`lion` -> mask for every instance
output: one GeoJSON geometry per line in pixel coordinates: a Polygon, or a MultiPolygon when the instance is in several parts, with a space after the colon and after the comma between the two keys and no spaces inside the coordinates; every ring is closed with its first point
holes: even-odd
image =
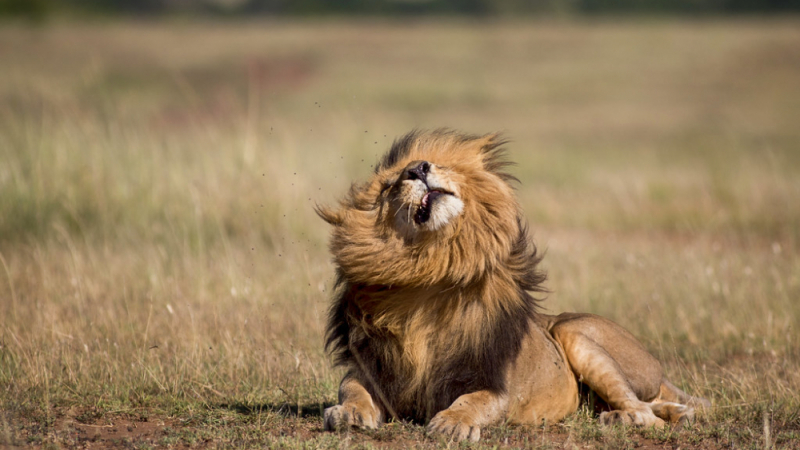
{"type": "Polygon", "coordinates": [[[317,206],[317,213],[333,227],[330,247],[337,270],[337,290],[327,321],[326,346],[336,364],[347,369],[338,391],[339,404],[324,410],[324,426],[327,431],[351,427],[376,428],[389,419],[426,423],[428,432],[457,440],[479,440],[482,427],[501,422],[532,425],[557,422],[578,409],[583,384],[608,405],[599,418],[603,425],[622,424],[653,426],[691,421],[697,410],[711,406],[707,400],[690,396],[665,379],[661,364],[626,330],[607,319],[591,314],[566,313],[554,316],[541,312],[537,293],[548,292],[543,286],[546,276],[539,268],[541,257],[531,240],[511,183],[518,180],[505,171],[504,140],[499,134],[468,135],[442,129],[430,132],[414,131],[395,141],[376,166],[370,181],[352,186],[337,208],[317,206]]]}

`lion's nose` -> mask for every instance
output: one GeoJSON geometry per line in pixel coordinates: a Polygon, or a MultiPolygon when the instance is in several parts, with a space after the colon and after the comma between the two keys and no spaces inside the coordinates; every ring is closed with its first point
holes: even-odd
{"type": "Polygon", "coordinates": [[[426,161],[422,161],[418,163],[412,163],[410,168],[406,168],[406,176],[408,180],[413,180],[418,179],[425,183],[430,167],[430,163],[426,161]]]}

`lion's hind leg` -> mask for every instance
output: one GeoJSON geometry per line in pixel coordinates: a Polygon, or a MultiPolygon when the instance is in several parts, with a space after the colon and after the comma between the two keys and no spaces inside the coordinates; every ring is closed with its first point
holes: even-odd
{"type": "Polygon", "coordinates": [[[600,414],[600,420],[604,425],[625,424],[644,426],[663,426],[665,422],[654,411],[650,403],[641,401],[631,387],[615,360],[601,347],[592,341],[582,336],[574,336],[570,341],[569,349],[565,348],[570,363],[579,380],[595,392],[608,403],[612,410],[600,414]]]}
{"type": "MultiPolygon", "coordinates": [[[[550,330],[554,338],[561,344],[571,368],[581,383],[585,384],[604,400],[613,410],[600,414],[600,420],[604,425],[621,424],[630,424],[642,426],[661,426],[665,424],[664,420],[655,413],[650,401],[658,398],[663,374],[660,364],[627,332],[616,324],[598,316],[579,314],[563,314],[556,318],[550,330]]],[[[660,413],[664,408],[656,408],[660,413]]]]}

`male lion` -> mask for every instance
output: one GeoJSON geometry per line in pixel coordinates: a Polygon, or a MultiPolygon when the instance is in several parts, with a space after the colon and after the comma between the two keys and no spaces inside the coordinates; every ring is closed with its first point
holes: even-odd
{"type": "Polygon", "coordinates": [[[710,405],[706,400],[687,395],[664,378],[661,364],[628,332],[612,322],[596,315],[567,313],[556,316],[539,313],[537,301],[528,292],[542,292],[545,275],[536,268],[541,259],[530,240],[510,182],[515,178],[503,171],[502,141],[497,134],[474,136],[439,130],[427,133],[413,132],[396,141],[376,167],[372,180],[352,187],[338,209],[318,208],[319,215],[334,227],[330,247],[337,265],[338,292],[328,318],[326,348],[332,350],[336,363],[349,369],[339,387],[339,404],[325,410],[324,423],[326,431],[348,426],[375,428],[390,417],[428,423],[428,431],[457,439],[479,440],[481,427],[502,421],[525,424],[558,421],[579,408],[579,383],[583,383],[606,402],[610,409],[599,416],[603,424],[626,423],[647,426],[684,422],[694,417],[694,408],[710,405]]]}

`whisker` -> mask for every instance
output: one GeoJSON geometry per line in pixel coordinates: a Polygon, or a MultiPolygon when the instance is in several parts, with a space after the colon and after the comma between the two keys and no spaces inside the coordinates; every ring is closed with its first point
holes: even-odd
{"type": "Polygon", "coordinates": [[[400,207],[396,211],[394,216],[396,217],[402,210],[406,203],[407,202],[403,202],[400,207]]]}

